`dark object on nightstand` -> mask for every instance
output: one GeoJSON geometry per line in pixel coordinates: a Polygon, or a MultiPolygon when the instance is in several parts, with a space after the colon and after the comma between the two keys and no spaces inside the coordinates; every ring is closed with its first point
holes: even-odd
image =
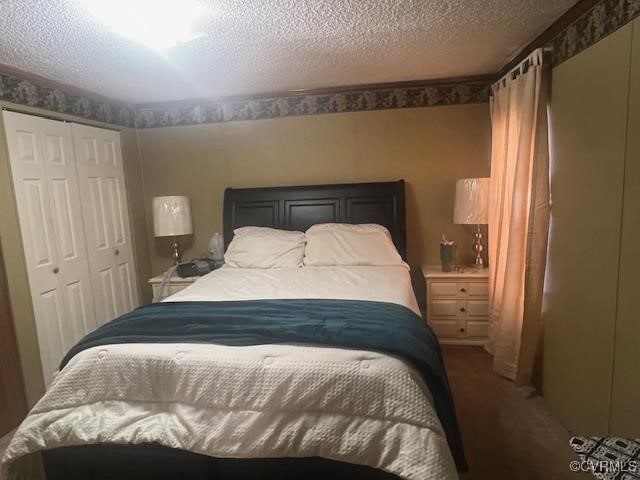
{"type": "Polygon", "coordinates": [[[214,270],[220,266],[219,263],[211,259],[204,258],[202,259],[198,259],[188,262],[178,264],[177,269],[177,275],[182,278],[198,276],[202,276],[214,270]]]}
{"type": "Polygon", "coordinates": [[[440,258],[441,260],[442,272],[451,272],[455,263],[456,251],[456,245],[454,244],[447,245],[440,243],[440,258]]]}

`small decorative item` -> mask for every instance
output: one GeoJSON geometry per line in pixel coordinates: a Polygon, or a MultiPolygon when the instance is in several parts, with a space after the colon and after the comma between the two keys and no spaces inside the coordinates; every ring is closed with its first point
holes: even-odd
{"type": "Polygon", "coordinates": [[[171,244],[172,252],[172,257],[176,265],[180,262],[181,256],[180,247],[176,237],[180,236],[193,234],[193,227],[189,199],[184,196],[163,196],[153,198],[153,209],[154,231],[156,237],[173,237],[171,244]]]}
{"type": "Polygon", "coordinates": [[[215,261],[217,267],[224,262],[224,247],[223,238],[217,231],[210,239],[208,244],[208,248],[209,258],[215,261]]]}
{"type": "Polygon", "coordinates": [[[442,272],[451,272],[455,263],[456,250],[456,246],[454,241],[447,240],[443,233],[442,240],[440,246],[440,256],[442,268],[442,272]]]}

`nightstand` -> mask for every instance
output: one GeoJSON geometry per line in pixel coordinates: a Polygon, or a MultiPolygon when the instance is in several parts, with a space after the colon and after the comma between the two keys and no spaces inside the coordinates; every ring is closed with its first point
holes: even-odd
{"type": "Polygon", "coordinates": [[[477,270],[471,267],[466,267],[464,272],[442,272],[440,266],[423,266],[422,270],[426,285],[427,321],[436,334],[441,344],[460,345],[484,345],[488,339],[489,317],[489,302],[488,269],[477,270]]]}
{"type": "Polygon", "coordinates": [[[164,274],[152,278],[147,282],[152,285],[154,302],[159,302],[171,295],[172,295],[180,291],[193,284],[199,277],[188,277],[182,278],[174,274],[167,282],[160,296],[160,292],[162,284],[164,278],[164,274]]]}

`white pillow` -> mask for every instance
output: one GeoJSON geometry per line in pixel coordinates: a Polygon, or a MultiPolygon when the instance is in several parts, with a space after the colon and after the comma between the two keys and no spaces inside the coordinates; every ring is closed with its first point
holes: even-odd
{"type": "Polygon", "coordinates": [[[294,268],[302,266],[306,239],[303,232],[281,230],[263,227],[242,227],[234,230],[234,236],[227,249],[224,256],[225,264],[229,266],[243,268],[294,268]]]}
{"type": "Polygon", "coordinates": [[[310,227],[306,232],[307,244],[305,249],[304,266],[329,266],[333,265],[352,266],[406,266],[394,245],[389,231],[384,226],[373,224],[362,224],[358,225],[344,224],[320,224],[310,227]]]}

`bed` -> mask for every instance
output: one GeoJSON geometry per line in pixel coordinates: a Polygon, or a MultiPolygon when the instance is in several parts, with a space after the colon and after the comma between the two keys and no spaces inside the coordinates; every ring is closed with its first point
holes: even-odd
{"type": "MultiPolygon", "coordinates": [[[[124,320],[138,323],[126,333],[118,319],[76,346],[63,360],[64,367],[46,394],[19,429],[5,455],[5,476],[19,478],[20,464],[41,451],[48,479],[166,478],[213,479],[239,478],[256,479],[318,478],[444,480],[457,478],[456,469],[466,468],[453,412],[445,408],[450,401],[445,372],[429,372],[429,365],[405,360],[426,355],[436,364],[442,361],[437,343],[430,344],[429,351],[410,356],[425,346],[415,342],[414,333],[423,328],[407,268],[400,266],[335,266],[267,270],[224,267],[207,275],[183,291],[124,320]],[[396,350],[381,351],[375,345],[389,342],[395,336],[396,350]],[[215,315],[216,332],[197,329],[210,323],[215,315]],[[179,342],[173,339],[177,328],[185,331],[179,342]],[[361,324],[372,330],[364,340],[361,324]],[[282,316],[292,323],[283,329],[282,316]]],[[[400,255],[407,257],[403,182],[246,189],[226,189],[224,213],[225,246],[229,245],[234,230],[245,225],[304,231],[312,225],[327,223],[373,223],[386,226],[400,255]]]]}

